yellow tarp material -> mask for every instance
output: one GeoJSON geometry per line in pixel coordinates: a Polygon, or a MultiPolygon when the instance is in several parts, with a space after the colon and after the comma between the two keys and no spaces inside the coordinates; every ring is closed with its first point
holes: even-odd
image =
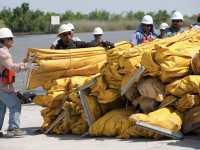
{"type": "MultiPolygon", "coordinates": [[[[68,50],[61,50],[39,49],[29,48],[28,53],[27,51],[27,56],[24,60],[24,62],[27,62],[29,58],[30,53],[35,53],[36,55],[34,62],[35,62],[39,63],[40,67],[40,69],[36,71],[37,70],[32,71],[29,85],[29,89],[33,89],[43,85],[45,81],[50,80],[62,77],[79,76],[86,76],[99,73],[96,64],[106,62],[107,56],[107,48],[103,47],[94,47],[90,48],[72,49],[68,50]]],[[[128,42],[123,41],[115,44],[116,49],[119,48],[127,47],[132,47],[133,45],[128,42]]]]}
{"type": "Polygon", "coordinates": [[[41,116],[42,116],[44,121],[42,127],[40,128],[44,128],[47,127],[50,123],[52,119],[52,118],[55,114],[57,110],[57,108],[46,108],[41,111],[41,116]]]}
{"type": "Polygon", "coordinates": [[[137,84],[138,89],[141,95],[152,99],[156,99],[157,101],[162,102],[166,96],[165,93],[165,88],[166,84],[161,82],[159,78],[157,77],[153,78],[144,78],[140,80],[137,84]]]}
{"type": "Polygon", "coordinates": [[[108,103],[113,101],[121,97],[120,94],[117,89],[108,89],[104,92],[100,92],[98,96],[97,96],[99,104],[100,103],[108,103]]]}
{"type": "MultiPolygon", "coordinates": [[[[169,105],[173,105],[181,112],[185,112],[187,110],[199,105],[200,103],[200,96],[198,95],[194,95],[186,94],[186,95],[179,99],[178,102],[176,102],[172,104],[169,105]]],[[[175,98],[177,97],[171,95],[169,96],[167,96],[160,105],[159,107],[160,107],[167,103],[171,101],[175,98]]]]}
{"type": "Polygon", "coordinates": [[[165,90],[165,94],[170,94],[178,97],[182,97],[187,94],[191,94],[196,93],[200,94],[200,76],[196,75],[191,75],[184,77],[185,78],[175,80],[171,82],[171,83],[166,86],[165,90]]]}
{"type": "Polygon", "coordinates": [[[183,77],[190,74],[192,70],[190,65],[191,63],[191,58],[198,52],[200,44],[199,40],[200,38],[199,34],[200,30],[199,29],[197,30],[185,31],[185,32],[181,34],[177,34],[176,36],[169,38],[163,39],[159,42],[155,43],[153,48],[143,50],[143,53],[141,63],[145,68],[145,70],[143,73],[144,76],[150,75],[154,77],[158,76],[162,81],[163,82],[169,82],[178,77],[183,77]],[[165,43],[160,43],[162,40],[167,42],[165,43]]]}
{"type": "Polygon", "coordinates": [[[63,98],[67,95],[69,91],[68,90],[66,91],[53,92],[47,95],[37,95],[33,100],[34,103],[40,106],[45,107],[50,107],[48,108],[55,107],[59,107],[62,102],[63,98]]]}
{"type": "Polygon", "coordinates": [[[152,112],[148,114],[147,115],[138,113],[139,114],[134,114],[129,117],[129,121],[130,121],[132,125],[121,135],[117,136],[117,138],[124,138],[128,139],[132,137],[141,137],[139,136],[158,138],[163,138],[164,136],[158,134],[151,131],[146,130],[141,128],[136,127],[135,124],[137,121],[141,121],[149,124],[164,128],[178,133],[181,128],[183,119],[183,113],[181,113],[177,110],[175,110],[173,106],[171,107],[163,108],[159,110],[152,112]]]}
{"type": "Polygon", "coordinates": [[[114,63],[106,63],[102,66],[100,67],[102,68],[99,67],[100,74],[103,76],[104,76],[104,80],[106,84],[109,87],[107,88],[115,89],[119,89],[120,87],[123,76],[118,73],[118,70],[120,66],[118,65],[120,64],[114,63]]]}
{"type": "Polygon", "coordinates": [[[47,94],[48,93],[54,92],[61,91],[69,90],[69,84],[71,80],[71,78],[61,78],[59,79],[49,80],[44,83],[43,86],[43,90],[47,90],[47,94]]]}
{"type": "Polygon", "coordinates": [[[70,129],[71,130],[73,134],[78,134],[78,135],[86,133],[88,131],[89,127],[87,123],[88,122],[86,122],[81,118],[79,118],[78,121],[71,126],[70,129]]]}
{"type": "Polygon", "coordinates": [[[130,108],[127,109],[116,109],[109,112],[102,117],[90,126],[89,131],[90,135],[95,136],[115,136],[123,134],[124,131],[129,128],[130,124],[129,120],[128,122],[128,117],[135,112],[130,108]]]}
{"type": "Polygon", "coordinates": [[[112,63],[119,63],[119,59],[123,54],[123,52],[125,52],[129,49],[133,47],[134,47],[133,43],[129,42],[121,41],[123,42],[115,43],[115,48],[111,49],[112,50],[107,50],[107,62],[112,63]]]}
{"type": "Polygon", "coordinates": [[[63,118],[60,122],[56,124],[54,128],[52,129],[50,133],[63,134],[67,134],[71,133],[70,127],[78,121],[78,118],[80,118],[80,116],[70,116],[70,118],[69,122],[66,122],[65,118],[63,118]]]}
{"type": "MultiPolygon", "coordinates": [[[[79,97],[79,94],[75,93],[77,92],[72,92],[69,96],[70,101],[65,102],[63,106],[63,108],[72,108],[72,110],[73,110],[78,114],[80,114],[82,119],[86,122],[87,122],[87,119],[84,111],[83,108],[81,101],[79,97]]],[[[100,104],[98,102],[96,97],[89,95],[85,92],[84,92],[86,100],[90,113],[93,123],[94,122],[102,116],[102,113],[100,104]]]]}
{"type": "MultiPolygon", "coordinates": [[[[39,71],[34,70],[32,71],[30,80],[29,89],[32,89],[44,85],[42,84],[48,80],[49,80],[57,78],[64,76],[68,77],[71,76],[83,75],[85,76],[95,74],[99,72],[96,66],[98,63],[107,61],[106,60],[106,51],[104,48],[98,47],[99,48],[94,48],[66,50],[49,50],[35,49],[29,48],[28,55],[29,57],[29,52],[33,52],[40,57],[36,57],[34,61],[35,62],[39,63],[40,67],[39,71]],[[87,54],[82,52],[87,51],[87,54]]],[[[24,60],[26,62],[28,57],[24,60]]]]}

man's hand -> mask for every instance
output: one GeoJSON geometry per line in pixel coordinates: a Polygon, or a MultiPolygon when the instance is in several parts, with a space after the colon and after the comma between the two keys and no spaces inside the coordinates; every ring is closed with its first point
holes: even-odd
{"type": "Polygon", "coordinates": [[[27,62],[29,63],[25,63],[25,67],[26,69],[30,69],[39,70],[39,64],[37,63],[27,62]]]}
{"type": "Polygon", "coordinates": [[[108,41],[106,41],[102,40],[101,44],[105,47],[110,48],[110,49],[115,47],[114,44],[108,41]]]}

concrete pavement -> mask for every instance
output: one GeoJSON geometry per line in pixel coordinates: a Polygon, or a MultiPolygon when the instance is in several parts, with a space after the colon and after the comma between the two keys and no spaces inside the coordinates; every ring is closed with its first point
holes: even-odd
{"type": "Polygon", "coordinates": [[[53,134],[43,135],[34,135],[34,131],[40,128],[43,122],[40,112],[43,108],[38,106],[34,104],[27,104],[22,106],[21,125],[21,129],[28,131],[28,135],[21,137],[11,138],[6,135],[7,131],[8,122],[8,118],[9,112],[7,111],[4,122],[3,129],[4,137],[0,138],[0,150],[67,150],[100,150],[104,149],[113,150],[123,150],[121,149],[130,150],[128,149],[135,150],[133,149],[142,150],[181,150],[200,149],[200,136],[192,134],[185,136],[185,140],[174,140],[170,139],[156,140],[149,138],[136,138],[127,140],[125,139],[117,139],[114,137],[95,137],[87,136],[83,138],[80,138],[80,135],[59,135],[53,134]]]}

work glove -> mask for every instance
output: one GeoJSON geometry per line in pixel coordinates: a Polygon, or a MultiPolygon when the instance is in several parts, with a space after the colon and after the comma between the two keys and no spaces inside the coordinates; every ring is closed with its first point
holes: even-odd
{"type": "Polygon", "coordinates": [[[101,44],[105,47],[110,48],[110,49],[115,47],[114,44],[108,41],[102,40],[101,44]]]}
{"type": "Polygon", "coordinates": [[[39,70],[39,64],[37,63],[27,62],[29,63],[25,63],[25,67],[26,69],[30,69],[39,70]]]}

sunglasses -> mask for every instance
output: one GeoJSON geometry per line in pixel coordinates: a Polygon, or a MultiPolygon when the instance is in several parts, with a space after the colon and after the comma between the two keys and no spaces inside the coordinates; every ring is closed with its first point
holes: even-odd
{"type": "Polygon", "coordinates": [[[182,22],[182,20],[172,20],[172,24],[173,23],[177,22],[176,23],[182,22]]]}
{"type": "Polygon", "coordinates": [[[74,29],[71,29],[71,31],[74,31],[74,29]]]}
{"type": "Polygon", "coordinates": [[[96,34],[93,36],[97,37],[102,36],[102,34],[96,34]]]}
{"type": "Polygon", "coordinates": [[[11,37],[7,38],[7,39],[12,41],[13,39],[13,37],[11,37]]]}
{"type": "Polygon", "coordinates": [[[68,36],[69,35],[70,37],[71,33],[72,32],[68,32],[60,35],[64,36],[68,36]]]}
{"type": "Polygon", "coordinates": [[[151,27],[153,25],[143,24],[144,27],[151,27]]]}

